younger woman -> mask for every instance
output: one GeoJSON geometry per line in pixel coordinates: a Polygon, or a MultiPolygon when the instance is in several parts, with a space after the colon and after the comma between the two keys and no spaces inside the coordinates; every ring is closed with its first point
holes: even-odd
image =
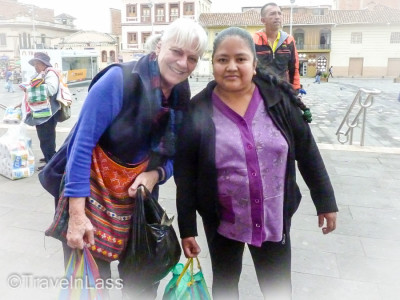
{"type": "Polygon", "coordinates": [[[253,41],[249,33],[239,28],[229,28],[219,33],[214,42],[212,59],[215,81],[210,82],[204,90],[194,97],[190,104],[189,112],[183,124],[175,159],[174,176],[177,186],[177,198],[178,220],[183,249],[186,257],[195,257],[201,252],[197,242],[196,209],[202,217],[212,263],[213,277],[212,291],[214,299],[238,299],[238,284],[241,271],[244,246],[247,244],[254,262],[260,288],[266,299],[291,299],[291,264],[290,229],[291,218],[299,206],[301,195],[296,182],[296,161],[302,175],[310,190],[318,215],[318,223],[325,235],[335,229],[337,209],[333,189],[320,154],[309,127],[302,114],[290,85],[265,74],[256,74],[256,56],[253,41]]]}

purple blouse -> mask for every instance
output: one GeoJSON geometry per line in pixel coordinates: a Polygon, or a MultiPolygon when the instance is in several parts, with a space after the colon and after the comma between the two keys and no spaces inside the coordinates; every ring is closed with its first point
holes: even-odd
{"type": "Polygon", "coordinates": [[[216,128],[216,166],[218,173],[218,191],[221,220],[218,232],[225,237],[250,244],[259,247],[265,241],[277,242],[282,240],[283,226],[283,210],[284,188],[288,148],[287,142],[266,111],[262,98],[257,87],[256,87],[244,117],[242,117],[231,109],[213,92],[212,98],[214,108],[212,117],[216,128]]]}

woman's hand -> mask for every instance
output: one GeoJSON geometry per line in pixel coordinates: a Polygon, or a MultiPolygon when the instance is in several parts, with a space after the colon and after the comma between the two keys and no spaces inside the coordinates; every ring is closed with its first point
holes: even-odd
{"type": "Polygon", "coordinates": [[[198,256],[201,251],[201,250],[195,239],[195,237],[189,237],[182,239],[182,248],[184,252],[185,257],[188,258],[194,258],[198,256]]]}
{"type": "Polygon", "coordinates": [[[86,198],[82,197],[78,198],[74,198],[70,197],[69,200],[69,218],[67,234],[67,242],[68,246],[74,249],[77,248],[82,249],[86,244],[95,245],[94,236],[94,228],[90,221],[87,217],[85,213],[85,204],[86,198]]]}
{"type": "Polygon", "coordinates": [[[333,213],[325,213],[318,215],[318,224],[320,228],[323,227],[322,230],[323,234],[327,234],[335,230],[336,228],[336,223],[337,213],[335,212],[331,212],[333,213]],[[323,228],[324,222],[326,219],[326,226],[324,227],[323,228]]]}
{"type": "Polygon", "coordinates": [[[144,172],[138,175],[135,179],[132,185],[128,188],[128,193],[130,197],[135,198],[139,185],[144,185],[149,191],[151,193],[154,187],[157,183],[159,180],[159,176],[157,171],[155,170],[151,170],[153,171],[144,172]]]}

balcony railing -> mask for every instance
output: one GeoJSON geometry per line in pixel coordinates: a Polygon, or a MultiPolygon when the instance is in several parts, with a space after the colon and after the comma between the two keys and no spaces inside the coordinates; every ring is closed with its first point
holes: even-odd
{"type": "Polygon", "coordinates": [[[135,17],[126,17],[126,22],[138,22],[138,17],[137,16],[135,17]]]}
{"type": "Polygon", "coordinates": [[[298,50],[330,50],[331,48],[331,44],[296,44],[297,51],[298,50]]]}
{"type": "Polygon", "coordinates": [[[145,48],[145,44],[143,43],[124,43],[121,45],[122,49],[120,50],[144,50],[145,48]]]}
{"type": "Polygon", "coordinates": [[[195,18],[195,16],[193,15],[184,15],[181,17],[190,19],[194,20],[195,18]]]}

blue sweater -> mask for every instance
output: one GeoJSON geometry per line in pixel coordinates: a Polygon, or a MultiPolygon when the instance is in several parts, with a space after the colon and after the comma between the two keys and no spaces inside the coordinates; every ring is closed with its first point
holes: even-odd
{"type": "MultiPolygon", "coordinates": [[[[90,90],[80,113],[77,124],[68,147],[65,186],[65,191],[64,195],[68,197],[86,197],[90,195],[90,173],[92,153],[100,138],[105,131],[121,111],[123,103],[123,72],[121,68],[117,67],[112,67],[94,84],[90,90]]],[[[147,149],[142,145],[136,157],[131,163],[137,163],[143,160],[148,154],[150,149],[150,144],[147,149]]],[[[171,177],[173,170],[173,161],[169,158],[163,167],[166,175],[164,182],[171,177]]]]}

